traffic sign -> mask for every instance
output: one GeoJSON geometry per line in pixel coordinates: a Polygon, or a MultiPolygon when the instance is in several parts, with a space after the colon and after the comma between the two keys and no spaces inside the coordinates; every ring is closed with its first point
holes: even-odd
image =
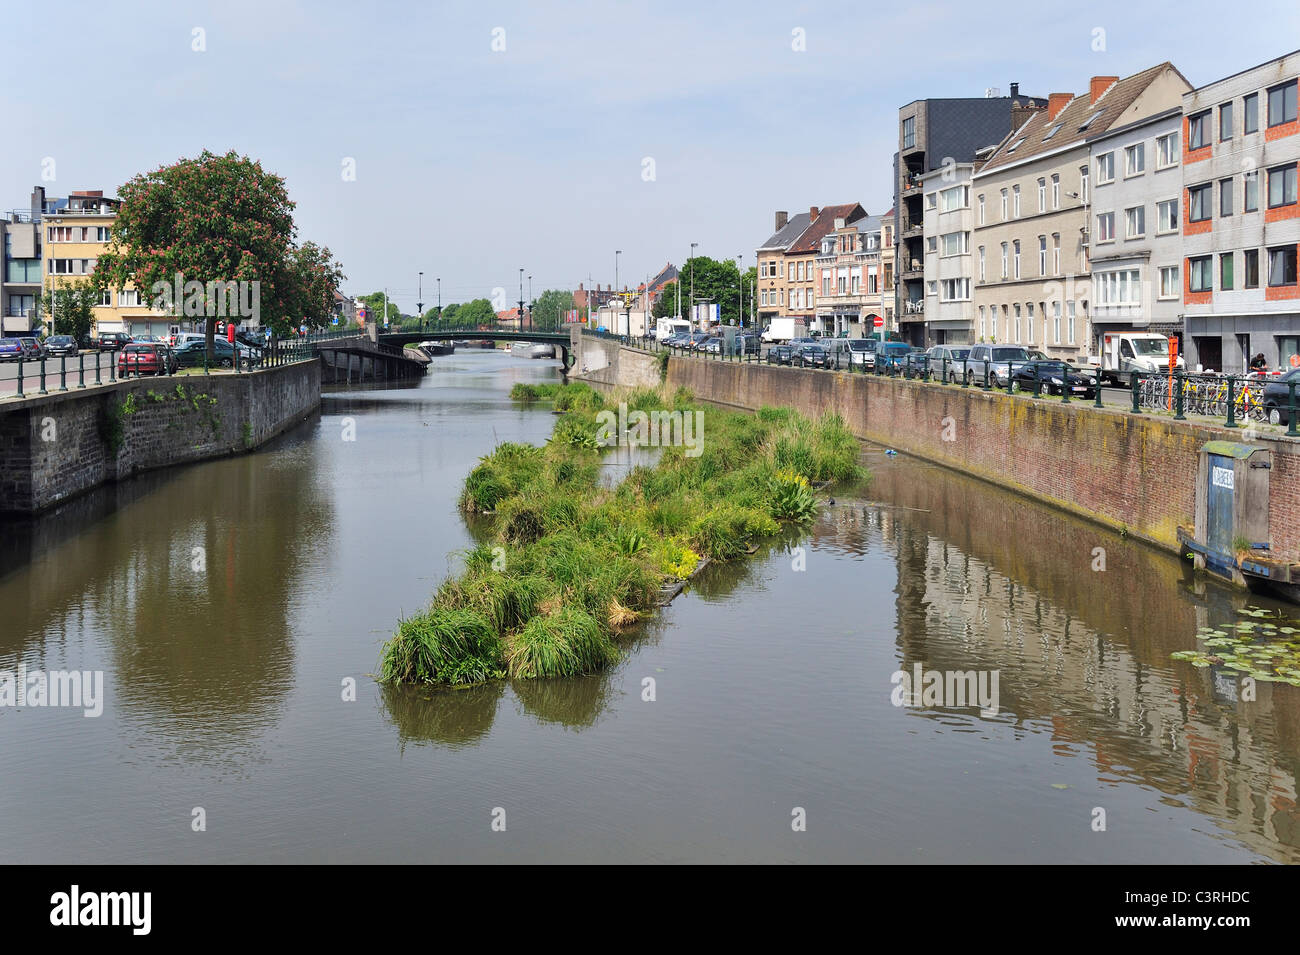
{"type": "Polygon", "coordinates": [[[875,316],[874,321],[874,328],[882,328],[884,325],[884,319],[879,316],[875,316]]]}

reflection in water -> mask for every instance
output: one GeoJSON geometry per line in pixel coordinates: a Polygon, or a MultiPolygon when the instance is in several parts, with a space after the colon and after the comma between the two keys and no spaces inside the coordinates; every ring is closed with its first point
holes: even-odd
{"type": "Polygon", "coordinates": [[[446,745],[454,748],[471,746],[487,735],[492,726],[505,686],[501,680],[484,685],[454,689],[431,688],[385,684],[379,687],[379,708],[384,717],[397,728],[400,747],[403,751],[408,743],[446,745]]]}
{"type": "Polygon", "coordinates": [[[573,730],[594,725],[609,709],[610,687],[618,668],[606,671],[567,679],[512,680],[511,687],[522,708],[540,722],[561,724],[573,730]]]}

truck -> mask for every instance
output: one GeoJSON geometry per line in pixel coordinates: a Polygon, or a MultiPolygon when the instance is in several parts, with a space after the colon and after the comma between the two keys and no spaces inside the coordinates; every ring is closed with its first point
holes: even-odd
{"type": "Polygon", "coordinates": [[[661,341],[676,334],[689,334],[691,330],[691,323],[685,319],[667,318],[659,318],[657,321],[655,335],[656,340],[661,341]]]}
{"type": "MultiPolygon", "coordinates": [[[[1101,353],[1097,362],[1099,366],[1099,379],[1119,385],[1129,387],[1134,372],[1140,374],[1164,374],[1169,372],[1169,358],[1170,342],[1168,337],[1155,333],[1119,332],[1106,332],[1101,339],[1101,353]]],[[[1184,369],[1184,363],[1182,356],[1177,356],[1176,369],[1184,369]]]]}
{"type": "Polygon", "coordinates": [[[801,318],[785,317],[777,317],[772,319],[761,335],[761,340],[765,343],[785,343],[795,338],[806,337],[808,333],[805,320],[801,318]]]}

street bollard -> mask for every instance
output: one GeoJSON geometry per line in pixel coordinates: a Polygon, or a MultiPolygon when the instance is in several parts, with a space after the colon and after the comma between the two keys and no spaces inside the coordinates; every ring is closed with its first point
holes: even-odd
{"type": "Polygon", "coordinates": [[[1186,420],[1184,413],[1184,402],[1183,381],[1179,376],[1178,372],[1172,371],[1175,393],[1175,411],[1174,420],[1186,420]]]}
{"type": "Polygon", "coordinates": [[[1070,369],[1068,363],[1063,361],[1062,366],[1063,371],[1061,388],[1062,396],[1062,403],[1069,403],[1070,399],[1069,394],[1071,385],[1070,380],[1070,369]]]}
{"type": "Polygon", "coordinates": [[[39,381],[40,385],[38,394],[42,395],[47,394],[46,381],[46,363],[43,356],[40,360],[40,372],[39,381]]]}
{"type": "Polygon", "coordinates": [[[1286,434],[1293,437],[1300,436],[1300,431],[1297,430],[1297,416],[1296,393],[1297,381],[1293,378],[1288,383],[1288,416],[1289,420],[1288,427],[1286,434]]]}
{"type": "Polygon", "coordinates": [[[59,372],[60,376],[60,386],[58,390],[65,393],[68,389],[66,383],[66,354],[60,356],[60,368],[59,372]]]}
{"type": "Polygon", "coordinates": [[[1238,427],[1235,418],[1235,409],[1234,378],[1230,374],[1227,378],[1227,419],[1225,427],[1229,429],[1234,429],[1238,427]]]}
{"type": "Polygon", "coordinates": [[[989,359],[983,359],[984,369],[984,378],[982,390],[986,391],[990,391],[989,374],[989,359]]]}
{"type": "Polygon", "coordinates": [[[1035,381],[1034,390],[1033,394],[1035,398],[1041,397],[1042,381],[1041,375],[1035,374],[1035,381]]]}
{"type": "Polygon", "coordinates": [[[941,359],[941,384],[945,385],[949,383],[949,379],[947,367],[948,363],[948,359],[945,354],[941,359]]]}
{"type": "Polygon", "coordinates": [[[100,364],[100,352],[95,352],[95,384],[99,386],[102,382],[100,364]]]}
{"type": "Polygon", "coordinates": [[[79,383],[77,387],[83,390],[86,386],[85,379],[84,356],[79,350],[78,355],[78,363],[79,383]]]}
{"type": "Polygon", "coordinates": [[[23,367],[24,361],[21,354],[18,359],[17,378],[17,397],[21,398],[24,397],[24,371],[23,367]]]}
{"type": "Polygon", "coordinates": [[[1103,408],[1101,393],[1102,379],[1099,368],[1094,378],[1095,383],[1094,388],[1094,408],[1103,408]]]}
{"type": "Polygon", "coordinates": [[[1141,414],[1139,399],[1140,380],[1136,374],[1130,374],[1131,390],[1131,413],[1136,414],[1141,414]]]}

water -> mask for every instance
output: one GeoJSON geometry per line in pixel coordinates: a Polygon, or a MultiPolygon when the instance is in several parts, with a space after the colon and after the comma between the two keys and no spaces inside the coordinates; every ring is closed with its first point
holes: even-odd
{"type": "Polygon", "coordinates": [[[545,405],[517,406],[505,397],[512,383],[553,378],[556,365],[472,351],[441,359],[419,387],[327,395],[320,416],[257,454],[159,473],[88,496],[36,521],[4,524],[0,561],[0,668],[103,669],[108,700],[99,719],[72,710],[0,707],[0,862],[838,861],[1071,863],[1300,861],[1296,790],[1300,689],[1261,684],[1257,702],[1238,702],[1224,675],[1168,659],[1171,651],[1194,648],[1197,627],[1236,622],[1238,607],[1274,605],[1198,582],[1174,559],[953,473],[868,449],[869,485],[837,489],[812,531],[769,543],[748,561],[714,567],[635,637],[617,668],[577,680],[507,683],[460,691],[380,688],[370,675],[399,615],[420,608],[485,526],[467,527],[454,502],[465,473],[500,440],[542,442],[555,421],[545,405]],[[1000,711],[892,705],[890,675],[917,662],[935,670],[998,670],[1000,711]],[[806,814],[806,832],[791,831],[796,806],[806,814]],[[495,809],[505,810],[506,832],[491,830],[495,809]],[[642,700],[644,679],[655,680],[655,702],[642,700]],[[342,700],[348,678],[356,681],[356,702],[342,700]],[[191,826],[201,807],[207,830],[191,826]]]}

